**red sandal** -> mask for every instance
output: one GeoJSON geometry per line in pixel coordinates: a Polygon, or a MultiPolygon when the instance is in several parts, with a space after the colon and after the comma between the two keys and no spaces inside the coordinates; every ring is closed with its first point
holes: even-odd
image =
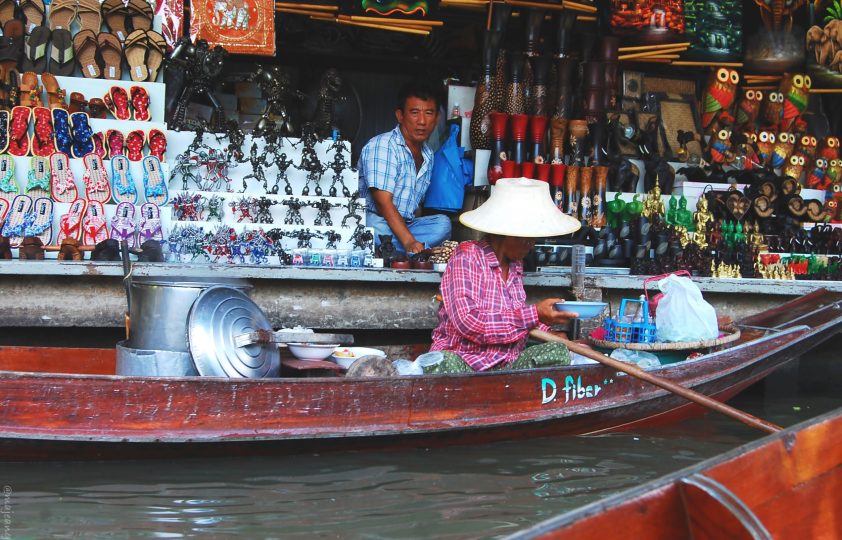
{"type": "Polygon", "coordinates": [[[105,146],[105,134],[102,132],[97,132],[92,135],[92,140],[94,144],[94,149],[93,153],[97,155],[102,159],[106,159],[107,152],[105,146]]]}
{"type": "Polygon", "coordinates": [[[167,146],[167,139],[165,133],[158,129],[153,129],[149,131],[148,138],[149,154],[158,158],[161,162],[165,162],[165,154],[167,146]]]}
{"type": "Polygon", "coordinates": [[[50,109],[42,107],[37,107],[33,109],[34,123],[34,134],[31,139],[32,154],[35,156],[46,157],[50,156],[55,150],[52,116],[50,109]]]}
{"type": "Polygon", "coordinates": [[[131,100],[134,111],[134,120],[139,121],[148,121],[152,118],[149,109],[150,99],[146,89],[140,86],[132,86],[130,89],[131,100]]]}
{"type": "Polygon", "coordinates": [[[109,99],[105,102],[116,119],[125,121],[131,119],[131,113],[129,103],[129,97],[125,89],[119,86],[112,86],[108,94],[109,99]]]}
{"type": "Polygon", "coordinates": [[[114,129],[109,129],[106,133],[106,147],[109,158],[112,158],[116,156],[121,156],[125,155],[124,147],[125,143],[125,137],[121,131],[114,129]]]}
{"type": "Polygon", "coordinates": [[[31,108],[22,106],[13,107],[9,130],[10,134],[9,138],[8,153],[17,156],[25,156],[29,154],[30,148],[30,137],[28,133],[29,125],[31,114],[31,108]]]}
{"type": "Polygon", "coordinates": [[[145,133],[141,130],[133,130],[126,137],[126,155],[130,161],[138,162],[142,160],[143,156],[142,150],[145,144],[145,133]]]}

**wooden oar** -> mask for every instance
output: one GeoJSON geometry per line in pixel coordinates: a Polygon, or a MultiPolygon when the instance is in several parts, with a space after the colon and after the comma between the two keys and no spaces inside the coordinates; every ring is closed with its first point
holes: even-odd
{"type": "Polygon", "coordinates": [[[529,334],[534,338],[542,341],[563,343],[572,351],[601,363],[612,368],[670,391],[688,400],[736,419],[747,425],[769,433],[775,433],[782,430],[783,428],[720,402],[709,397],[680,385],[647,372],[635,365],[616,360],[582,345],[538,329],[533,329],[529,334]]]}

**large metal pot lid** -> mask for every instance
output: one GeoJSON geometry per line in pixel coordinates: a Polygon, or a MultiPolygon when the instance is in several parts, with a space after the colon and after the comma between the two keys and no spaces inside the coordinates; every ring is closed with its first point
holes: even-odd
{"type": "Polygon", "coordinates": [[[246,279],[232,278],[220,278],[208,277],[186,278],[182,277],[171,279],[158,276],[159,277],[132,277],[132,286],[154,286],[175,287],[198,288],[205,288],[218,285],[237,288],[238,289],[252,289],[251,285],[246,279]]]}
{"type": "Polygon", "coordinates": [[[203,376],[215,376],[237,378],[251,378],[276,377],[279,373],[279,354],[275,346],[255,344],[239,347],[234,344],[234,336],[258,330],[271,330],[271,325],[262,310],[247,296],[240,290],[226,286],[213,286],[200,293],[192,305],[188,317],[188,346],[199,374],[203,376]]]}

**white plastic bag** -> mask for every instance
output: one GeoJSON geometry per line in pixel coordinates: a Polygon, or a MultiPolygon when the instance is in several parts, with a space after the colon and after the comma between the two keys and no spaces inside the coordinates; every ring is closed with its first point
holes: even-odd
{"type": "Polygon", "coordinates": [[[615,349],[610,355],[611,358],[625,362],[635,364],[642,369],[649,370],[660,367],[661,363],[656,355],[644,351],[640,351],[623,349],[615,349]]]}
{"type": "Polygon", "coordinates": [[[658,282],[659,289],[664,293],[658,304],[656,312],[657,339],[662,342],[682,342],[712,339],[717,338],[719,334],[716,314],[714,308],[702,298],[702,294],[697,285],[688,278],[670,275],[658,282]]]}
{"type": "Polygon", "coordinates": [[[392,364],[400,376],[413,375],[424,375],[423,368],[418,363],[405,359],[396,359],[392,364]]]}

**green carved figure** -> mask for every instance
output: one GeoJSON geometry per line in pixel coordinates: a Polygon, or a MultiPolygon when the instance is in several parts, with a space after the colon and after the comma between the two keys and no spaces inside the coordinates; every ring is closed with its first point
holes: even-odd
{"type": "Polygon", "coordinates": [[[667,212],[665,218],[666,223],[670,225],[676,225],[677,223],[678,202],[674,195],[670,195],[667,212]]]}
{"type": "Polygon", "coordinates": [[[635,194],[632,201],[626,204],[624,211],[624,221],[630,221],[634,218],[638,217],[642,213],[644,205],[642,201],[639,201],[640,194],[635,194]]]}
{"type": "Polygon", "coordinates": [[[614,199],[606,203],[608,223],[611,228],[616,227],[620,225],[622,221],[624,210],[626,209],[627,203],[620,198],[620,193],[616,191],[614,199]]]}
{"type": "Polygon", "coordinates": [[[677,214],[677,224],[686,228],[688,232],[694,232],[695,228],[693,217],[693,213],[687,208],[688,201],[684,195],[682,195],[679,200],[677,214]]]}

